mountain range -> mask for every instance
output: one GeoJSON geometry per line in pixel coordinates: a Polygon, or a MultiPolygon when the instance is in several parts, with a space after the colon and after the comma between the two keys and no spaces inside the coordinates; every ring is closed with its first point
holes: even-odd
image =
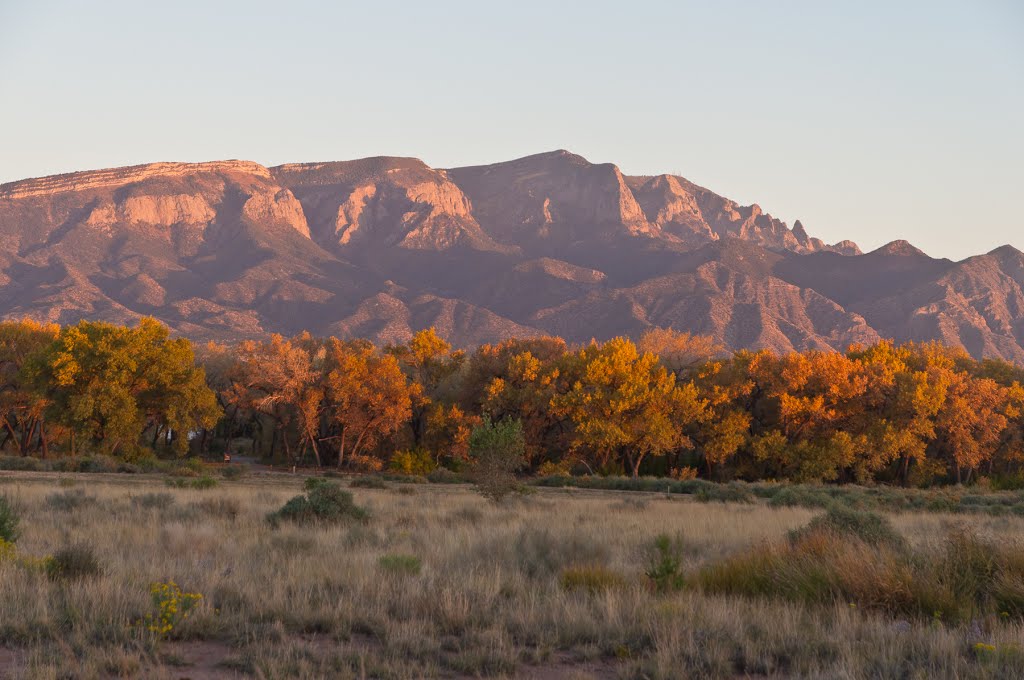
{"type": "Polygon", "coordinates": [[[0,185],[0,318],[30,317],[70,324],[82,318],[128,323],[146,314],[161,319],[177,333],[196,339],[232,340],[298,331],[369,338],[380,343],[404,341],[417,329],[433,326],[458,347],[540,334],[557,334],[573,342],[637,334],[656,326],[713,336],[727,348],[834,349],[880,340],[937,340],[964,347],[972,354],[1024,363],[1024,254],[1009,245],[959,262],[931,258],[903,240],[864,254],[851,240],[830,245],[810,236],[798,220],[791,227],[754,205],[744,206],[675,175],[628,176],[613,164],[597,164],[563,150],[490,165],[437,170],[414,158],[378,157],[351,161],[264,166],[253,162],[159,163],[23,180],[0,185]]]}

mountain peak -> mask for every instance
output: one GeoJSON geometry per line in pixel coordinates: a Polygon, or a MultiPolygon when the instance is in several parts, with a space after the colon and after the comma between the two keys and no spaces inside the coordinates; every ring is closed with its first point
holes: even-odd
{"type": "Polygon", "coordinates": [[[883,255],[909,257],[928,257],[925,253],[911,244],[906,240],[900,239],[889,242],[868,254],[875,255],[883,255]]]}

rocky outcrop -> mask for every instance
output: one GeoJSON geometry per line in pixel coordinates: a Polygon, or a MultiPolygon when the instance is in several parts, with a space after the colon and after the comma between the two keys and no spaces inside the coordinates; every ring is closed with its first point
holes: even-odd
{"type": "Polygon", "coordinates": [[[433,170],[417,159],[380,157],[351,162],[283,165],[272,169],[275,179],[296,193],[309,212],[313,226],[312,237],[326,247],[341,248],[395,246],[407,249],[442,250],[458,247],[486,250],[507,250],[484,233],[473,214],[470,201],[443,171],[433,170]]]}

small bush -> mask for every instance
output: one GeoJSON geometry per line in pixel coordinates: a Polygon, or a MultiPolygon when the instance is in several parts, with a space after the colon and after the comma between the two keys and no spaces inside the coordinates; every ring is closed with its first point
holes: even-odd
{"type": "Polygon", "coordinates": [[[168,493],[146,493],[136,496],[131,496],[131,502],[133,506],[144,509],[156,509],[161,510],[166,509],[172,505],[175,501],[174,496],[168,493]]]}
{"type": "Polygon", "coordinates": [[[20,518],[17,512],[14,508],[11,502],[6,496],[0,495],[0,541],[12,544],[16,542],[20,534],[19,527],[20,518]]]}
{"type": "Polygon", "coordinates": [[[304,480],[303,487],[304,491],[311,491],[318,488],[329,486],[333,483],[329,479],[322,477],[309,477],[304,480]]]}
{"type": "Polygon", "coordinates": [[[200,490],[210,489],[216,487],[218,483],[216,479],[208,475],[202,475],[204,476],[193,478],[172,477],[165,480],[166,485],[173,488],[188,488],[200,490]]]}
{"type": "Polygon", "coordinates": [[[701,487],[696,492],[694,496],[697,501],[702,502],[717,502],[752,503],[754,499],[752,494],[741,485],[733,483],[728,485],[718,485],[714,484],[701,487]]]}
{"type": "Polygon", "coordinates": [[[434,470],[427,474],[426,478],[430,483],[441,484],[458,484],[467,483],[468,480],[462,475],[447,468],[442,467],[434,470]]]}
{"type": "Polygon", "coordinates": [[[237,480],[245,477],[248,473],[246,466],[236,464],[232,465],[230,464],[221,469],[221,474],[224,479],[231,481],[237,480]]]}
{"type": "Polygon", "coordinates": [[[361,476],[354,478],[349,485],[354,488],[373,489],[383,490],[388,488],[387,484],[380,478],[372,476],[361,476]]]}
{"type": "Polygon", "coordinates": [[[625,586],[625,580],[620,574],[600,565],[592,566],[579,566],[569,567],[563,570],[560,576],[559,582],[562,588],[568,591],[584,591],[594,594],[625,586]]]}
{"type": "Polygon", "coordinates": [[[389,574],[401,576],[414,576],[419,574],[421,570],[422,564],[420,559],[414,555],[400,554],[388,554],[380,557],[378,564],[381,569],[389,574]]]}
{"type": "Polygon", "coordinates": [[[883,544],[902,549],[906,541],[892,526],[887,518],[872,512],[854,509],[841,504],[833,503],[825,514],[817,516],[804,528],[791,533],[791,538],[798,540],[801,536],[811,532],[826,530],[842,535],[855,536],[871,546],[883,544]]]}
{"type": "Polygon", "coordinates": [[[39,459],[33,457],[11,456],[0,456],[0,470],[19,471],[41,471],[47,468],[46,463],[39,459]]]}
{"type": "Polygon", "coordinates": [[[273,526],[282,521],[289,521],[301,524],[320,523],[335,523],[347,520],[365,521],[368,517],[368,511],[354,504],[352,494],[329,482],[314,484],[307,494],[293,497],[279,510],[268,515],[267,519],[273,526]]]}
{"type": "Polygon", "coordinates": [[[95,496],[88,495],[81,489],[73,489],[67,491],[51,494],[46,499],[46,503],[48,507],[55,511],[68,512],[79,510],[86,506],[96,503],[95,496]]]}
{"type": "Polygon", "coordinates": [[[645,573],[655,591],[659,593],[666,593],[681,590],[685,585],[685,580],[678,548],[667,535],[661,534],[655,540],[653,553],[648,567],[645,573]]]}
{"type": "Polygon", "coordinates": [[[199,489],[201,490],[215,488],[218,484],[217,479],[208,475],[204,475],[192,481],[190,485],[192,489],[199,489]]]}
{"type": "Polygon", "coordinates": [[[45,572],[51,580],[75,580],[99,576],[102,572],[99,562],[92,547],[86,544],[77,544],[61,548],[45,561],[45,572]]]}
{"type": "Polygon", "coordinates": [[[498,502],[515,493],[522,493],[523,487],[514,474],[525,465],[525,441],[521,422],[511,419],[493,423],[485,417],[483,423],[472,430],[470,438],[470,454],[473,460],[472,477],[478,492],[493,501],[498,502]]]}

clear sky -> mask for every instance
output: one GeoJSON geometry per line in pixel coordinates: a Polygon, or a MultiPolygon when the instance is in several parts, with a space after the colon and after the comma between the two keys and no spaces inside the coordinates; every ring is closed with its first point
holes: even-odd
{"type": "Polygon", "coordinates": [[[933,255],[958,259],[1009,242],[1024,250],[1024,3],[1019,0],[840,2],[527,1],[348,2],[179,0],[173,2],[0,0],[0,181],[77,170],[164,160],[248,159],[269,164],[386,155],[417,156],[436,168],[493,162],[562,147],[598,162],[614,162],[629,174],[677,173],[744,204],[753,202],[789,223],[800,218],[809,232],[830,241],[851,238],[867,249],[904,237],[933,255]]]}

